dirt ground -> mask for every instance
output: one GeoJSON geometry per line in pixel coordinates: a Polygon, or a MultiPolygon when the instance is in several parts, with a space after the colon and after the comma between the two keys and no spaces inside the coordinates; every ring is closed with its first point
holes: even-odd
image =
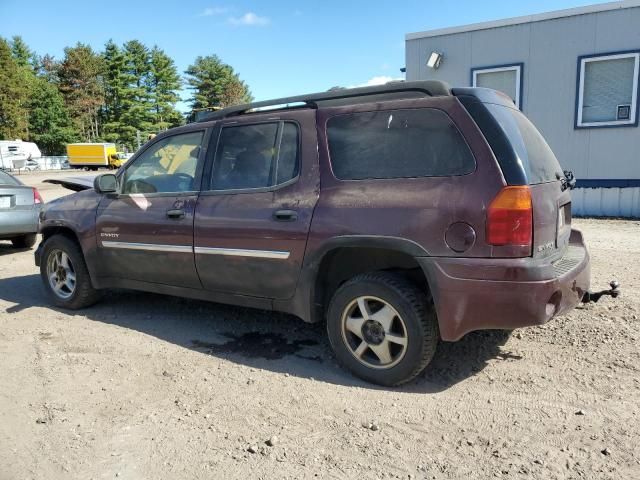
{"type": "MultiPolygon", "coordinates": [[[[14,251],[7,242],[0,242],[0,480],[37,479],[382,478],[475,479],[495,478],[562,479],[640,479],[640,299],[640,221],[574,220],[583,231],[592,251],[592,286],[604,288],[613,277],[622,282],[623,296],[615,302],[608,298],[580,308],[544,326],[516,331],[510,336],[496,332],[473,332],[457,343],[443,343],[423,377],[399,389],[378,388],[355,379],[335,364],[321,325],[307,325],[290,316],[141,293],[118,291],[109,293],[101,303],[81,312],[66,312],[48,307],[31,251],[14,251]]],[[[47,201],[67,191],[39,183],[49,174],[24,175],[22,179],[40,188],[47,201]]]]}

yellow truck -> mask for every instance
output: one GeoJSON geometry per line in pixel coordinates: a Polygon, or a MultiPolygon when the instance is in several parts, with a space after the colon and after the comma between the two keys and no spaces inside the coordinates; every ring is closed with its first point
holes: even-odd
{"type": "Polygon", "coordinates": [[[126,161],[117,153],[115,144],[109,143],[75,143],[67,145],[67,154],[70,167],[75,168],[86,168],[95,170],[102,167],[114,169],[119,167],[126,161]]]}

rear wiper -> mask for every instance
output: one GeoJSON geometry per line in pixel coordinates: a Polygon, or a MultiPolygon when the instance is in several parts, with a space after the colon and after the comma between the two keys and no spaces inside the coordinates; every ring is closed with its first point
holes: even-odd
{"type": "Polygon", "coordinates": [[[563,170],[564,176],[565,177],[561,179],[559,173],[557,176],[561,181],[561,190],[564,191],[568,188],[572,190],[575,188],[576,184],[576,180],[572,171],[568,170],[563,170]]]}

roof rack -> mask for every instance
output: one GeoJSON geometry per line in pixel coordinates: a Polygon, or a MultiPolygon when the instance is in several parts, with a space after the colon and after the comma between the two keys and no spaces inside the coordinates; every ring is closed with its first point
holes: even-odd
{"type": "Polygon", "coordinates": [[[282,107],[276,109],[300,108],[300,104],[309,108],[316,108],[323,105],[327,106],[336,101],[351,99],[365,99],[369,101],[385,100],[416,96],[451,96],[451,87],[443,81],[429,81],[393,82],[378,86],[338,89],[318,93],[288,97],[234,106],[206,114],[196,121],[201,122],[218,120],[247,113],[256,113],[256,109],[268,109],[268,107],[282,107]],[[297,104],[289,107],[290,104],[297,104]]]}

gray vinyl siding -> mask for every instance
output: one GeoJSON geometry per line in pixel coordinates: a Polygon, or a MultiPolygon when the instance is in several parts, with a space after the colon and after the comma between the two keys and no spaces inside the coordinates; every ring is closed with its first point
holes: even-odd
{"type": "Polygon", "coordinates": [[[562,166],[573,171],[578,179],[640,179],[640,126],[575,129],[577,74],[578,56],[632,50],[640,50],[640,7],[593,13],[472,31],[406,40],[406,80],[440,79],[454,86],[471,86],[471,68],[523,63],[523,81],[522,110],[539,128],[556,154],[562,166]],[[444,53],[443,61],[438,71],[426,67],[426,58],[432,50],[444,53]]]}

